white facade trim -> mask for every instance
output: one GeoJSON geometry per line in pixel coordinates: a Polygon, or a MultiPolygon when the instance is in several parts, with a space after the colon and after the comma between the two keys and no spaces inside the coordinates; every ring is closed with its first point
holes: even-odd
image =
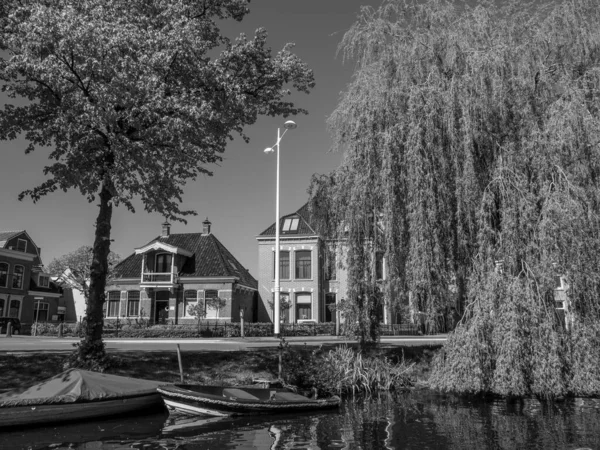
{"type": "Polygon", "coordinates": [[[143,254],[149,252],[149,251],[162,250],[168,253],[175,254],[179,254],[185,256],[190,257],[194,254],[187,250],[157,241],[155,241],[143,247],[137,248],[135,250],[135,254],[143,254]]]}
{"type": "Polygon", "coordinates": [[[9,249],[0,248],[0,255],[1,255],[13,258],[18,259],[29,261],[33,261],[35,259],[36,255],[31,254],[18,251],[9,249]]]}
{"type": "Polygon", "coordinates": [[[37,296],[42,296],[50,298],[61,298],[62,296],[63,295],[58,293],[54,293],[35,291],[28,291],[28,295],[37,296]]]}

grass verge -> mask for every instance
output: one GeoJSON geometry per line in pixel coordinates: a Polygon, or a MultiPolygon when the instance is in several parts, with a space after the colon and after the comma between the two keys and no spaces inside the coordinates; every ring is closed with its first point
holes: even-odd
{"type": "MultiPolygon", "coordinates": [[[[182,351],[182,360],[185,382],[218,385],[231,385],[248,384],[254,379],[276,379],[278,374],[278,350],[274,348],[264,348],[259,350],[233,351],[182,351]]],[[[3,383],[2,389],[7,390],[27,387],[51,377],[63,371],[63,365],[68,355],[52,353],[21,353],[17,354],[0,354],[0,371],[3,383]]],[[[126,351],[122,352],[109,352],[113,364],[105,373],[137,378],[171,382],[180,382],[179,368],[176,352],[155,352],[126,351]]],[[[416,382],[425,381],[429,375],[429,365],[434,353],[440,346],[378,347],[369,351],[371,355],[375,354],[395,362],[403,361],[414,363],[412,377],[416,382]]],[[[307,345],[305,349],[316,348],[307,345]]]]}

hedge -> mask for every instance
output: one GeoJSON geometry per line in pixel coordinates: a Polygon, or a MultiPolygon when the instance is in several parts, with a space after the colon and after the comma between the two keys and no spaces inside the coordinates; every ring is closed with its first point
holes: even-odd
{"type": "MultiPolygon", "coordinates": [[[[188,338],[211,337],[240,337],[240,323],[204,321],[199,324],[165,325],[154,325],[150,326],[128,321],[123,322],[114,320],[105,322],[103,336],[107,338],[188,338]]],[[[282,324],[281,331],[284,336],[304,336],[331,335],[335,334],[335,323],[304,323],[302,324],[282,324]]],[[[273,323],[245,323],[244,328],[245,337],[267,337],[273,335],[273,323]]],[[[58,324],[38,323],[36,335],[41,336],[58,336],[58,324]]],[[[64,323],[63,328],[63,337],[69,337],[81,336],[82,328],[80,323],[64,323]]]]}

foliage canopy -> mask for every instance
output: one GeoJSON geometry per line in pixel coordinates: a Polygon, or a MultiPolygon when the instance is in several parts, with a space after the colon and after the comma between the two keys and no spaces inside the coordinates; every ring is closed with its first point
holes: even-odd
{"type": "MultiPolygon", "coordinates": [[[[93,256],[93,248],[90,246],[82,246],[74,251],[53,259],[48,265],[47,269],[53,276],[58,277],[59,281],[64,281],[72,288],[82,292],[87,302],[89,294],[89,286],[91,274],[90,272],[93,256]]],[[[120,255],[110,252],[107,258],[109,271],[107,275],[107,280],[110,280],[114,268],[120,261],[120,255]]]]}
{"type": "Polygon", "coordinates": [[[557,324],[554,306],[554,277],[563,274],[569,282],[569,305],[581,326],[599,319],[600,263],[600,12],[594,0],[574,0],[542,6],[533,3],[511,2],[505,7],[486,2],[473,8],[433,0],[420,4],[398,0],[387,0],[379,9],[363,8],[359,19],[344,37],[340,48],[345,58],[356,60],[355,76],[329,121],[336,149],[344,151],[342,166],[331,174],[314,178],[310,190],[312,210],[326,236],[346,241],[352,307],[361,314],[361,328],[369,327],[371,304],[361,305],[360,293],[373,290],[372,249],[385,251],[389,269],[387,293],[405,302],[410,295],[413,307],[426,313],[431,330],[436,328],[436,318],[450,306],[457,306],[465,316],[446,346],[435,383],[441,388],[520,395],[560,395],[570,389],[569,339],[557,324]],[[495,273],[496,262],[501,260],[502,274],[495,273]]]}
{"type": "Polygon", "coordinates": [[[4,0],[0,9],[0,80],[4,93],[11,99],[24,99],[26,103],[7,104],[0,114],[0,139],[14,139],[23,134],[29,142],[27,153],[38,147],[50,147],[50,164],[43,169],[48,179],[38,186],[21,193],[20,197],[29,196],[35,201],[57,190],[78,189],[90,202],[99,197],[100,207],[96,227],[85,340],[80,348],[83,360],[96,352],[102,360],[102,308],[108,263],[112,209],[113,204],[123,204],[133,212],[133,198],[140,199],[146,211],[179,220],[192,213],[180,208],[184,183],[200,174],[210,174],[207,164],[219,162],[228,141],[237,133],[247,140],[242,128],[255,122],[259,114],[284,116],[306,112],[286,100],[291,88],[306,93],[314,86],[313,73],[292,51],[290,43],[274,56],[266,44],[267,32],[260,28],[250,40],[243,34],[233,41],[221,34],[218,22],[229,19],[239,21],[248,13],[248,0],[126,0],[4,0]]]}

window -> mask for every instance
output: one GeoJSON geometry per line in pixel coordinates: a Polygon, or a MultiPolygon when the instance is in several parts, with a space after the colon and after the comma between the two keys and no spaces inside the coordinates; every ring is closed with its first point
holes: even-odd
{"type": "Polygon", "coordinates": [[[20,316],[20,312],[21,302],[20,300],[13,300],[15,299],[11,300],[9,306],[8,317],[17,318],[21,317],[20,316]]]}
{"type": "Polygon", "coordinates": [[[284,221],[281,232],[285,233],[297,233],[298,226],[299,222],[299,218],[297,217],[291,217],[293,218],[288,218],[284,219],[284,221]]]}
{"type": "Polygon", "coordinates": [[[336,293],[327,293],[325,296],[325,301],[324,322],[336,322],[336,316],[335,312],[336,302],[336,293]]]}
{"type": "Polygon", "coordinates": [[[193,290],[187,290],[185,291],[184,292],[184,311],[183,315],[187,317],[196,317],[189,313],[189,308],[190,306],[194,306],[198,304],[198,300],[197,291],[193,290]]]}
{"type": "Polygon", "coordinates": [[[15,265],[13,275],[12,283],[12,287],[16,289],[22,289],[23,285],[24,271],[24,267],[20,265],[15,265]]]}
{"type": "Polygon", "coordinates": [[[15,250],[22,252],[26,252],[27,248],[27,240],[21,239],[17,239],[17,249],[15,250]]]}
{"type": "Polygon", "coordinates": [[[296,321],[308,320],[312,320],[312,316],[311,293],[298,293],[296,296],[296,321]]]}
{"type": "Polygon", "coordinates": [[[48,320],[48,316],[49,304],[47,303],[36,301],[34,304],[34,320],[37,322],[45,322],[48,320]]]}
{"type": "Polygon", "coordinates": [[[211,312],[210,317],[218,317],[220,311],[219,310],[221,306],[222,306],[218,300],[219,298],[217,290],[205,290],[205,312],[207,312],[207,317],[210,310],[211,312]]]}
{"type": "MultiPolygon", "coordinates": [[[[280,265],[279,263],[280,270],[280,274],[279,272],[280,279],[290,279],[290,251],[280,251],[280,265]]],[[[273,258],[273,278],[275,278],[275,252],[273,252],[274,257],[273,258]]]]}
{"type": "Polygon", "coordinates": [[[375,266],[375,270],[376,280],[380,280],[384,279],[384,253],[382,252],[377,252],[375,256],[376,256],[375,266]]]}
{"type": "Polygon", "coordinates": [[[325,280],[336,280],[337,276],[336,263],[336,257],[335,250],[330,250],[326,256],[325,276],[325,280]]]}
{"type": "MultiPolygon", "coordinates": [[[[285,323],[289,323],[290,319],[290,310],[291,306],[289,293],[285,292],[280,292],[280,315],[281,321],[285,323]]],[[[272,296],[273,305],[272,306],[274,311],[275,292],[272,296]]]]}
{"type": "Polygon", "coordinates": [[[48,276],[40,275],[39,278],[39,284],[38,282],[39,287],[49,287],[49,278],[48,276]]]}
{"type": "Polygon", "coordinates": [[[167,273],[171,272],[172,260],[172,254],[158,254],[156,257],[156,264],[155,271],[158,273],[167,273]]]}
{"type": "Polygon", "coordinates": [[[109,295],[107,311],[107,317],[118,317],[120,304],[120,291],[109,291],[109,295]]]}
{"type": "Polygon", "coordinates": [[[127,291],[127,316],[139,316],[140,304],[140,291],[127,291]]]}
{"type": "Polygon", "coordinates": [[[311,251],[297,251],[295,257],[296,255],[296,279],[312,279],[311,268],[311,251]]]}
{"type": "Polygon", "coordinates": [[[0,287],[7,287],[8,282],[9,264],[4,262],[0,262],[0,287]]]}
{"type": "Polygon", "coordinates": [[[0,298],[0,317],[3,316],[4,316],[5,300],[4,298],[0,298]]]}

